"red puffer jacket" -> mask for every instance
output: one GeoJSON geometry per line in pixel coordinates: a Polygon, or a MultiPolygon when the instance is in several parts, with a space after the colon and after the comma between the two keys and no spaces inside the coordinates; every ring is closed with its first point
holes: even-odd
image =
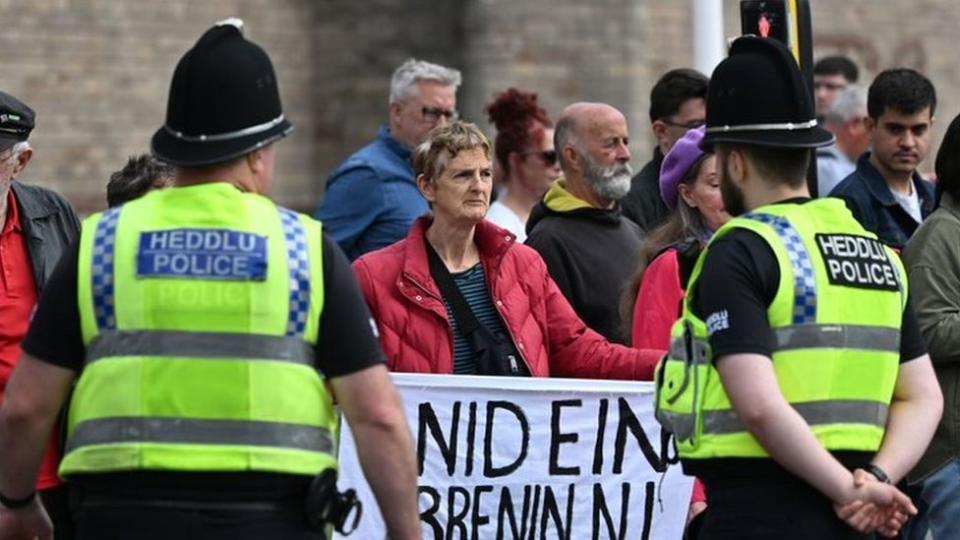
{"type": "MultiPolygon", "coordinates": [[[[653,366],[664,351],[633,349],[610,343],[583,323],[549,276],[544,262],[533,249],[514,243],[514,235],[484,220],[476,226],[475,238],[493,302],[533,376],[546,376],[646,380],[653,378],[649,366],[653,366]]],[[[379,328],[380,339],[392,371],[449,374],[453,373],[453,348],[452,329],[438,288],[429,271],[424,234],[432,219],[425,216],[416,222],[407,238],[386,248],[365,255],[354,263],[354,271],[379,328]]]]}

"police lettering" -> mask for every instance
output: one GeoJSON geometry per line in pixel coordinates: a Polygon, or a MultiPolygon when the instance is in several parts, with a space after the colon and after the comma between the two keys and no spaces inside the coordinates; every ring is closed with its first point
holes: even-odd
{"type": "Polygon", "coordinates": [[[240,251],[249,253],[255,250],[258,237],[255,235],[226,230],[202,230],[179,229],[175,230],[160,231],[145,233],[147,248],[152,251],[164,251],[169,250],[180,251],[185,250],[220,251],[233,252],[240,251]]]}
{"type": "Polygon", "coordinates": [[[173,278],[258,281],[265,279],[267,264],[267,248],[266,237],[244,232],[224,229],[171,229],[173,230],[151,231],[141,233],[138,251],[137,276],[141,278],[173,278]]]}
{"type": "Polygon", "coordinates": [[[865,237],[842,235],[817,234],[816,238],[824,257],[855,258],[863,258],[878,261],[887,261],[887,255],[882,245],[879,241],[865,237]]]}
{"type": "Polygon", "coordinates": [[[245,275],[249,273],[250,260],[246,257],[226,255],[212,255],[204,253],[158,253],[154,259],[155,263],[153,267],[155,272],[161,274],[184,276],[189,275],[205,275],[213,277],[224,277],[245,275]]]}
{"type": "Polygon", "coordinates": [[[851,287],[894,291],[899,290],[899,278],[886,250],[880,242],[871,238],[859,236],[831,234],[817,234],[815,240],[826,265],[827,275],[831,284],[851,287]]]}

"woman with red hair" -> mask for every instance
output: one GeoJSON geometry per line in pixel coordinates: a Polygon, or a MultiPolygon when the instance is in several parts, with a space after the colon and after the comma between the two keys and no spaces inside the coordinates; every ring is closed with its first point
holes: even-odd
{"type": "Polygon", "coordinates": [[[494,150],[496,160],[495,181],[501,190],[496,200],[491,206],[486,219],[512,232],[520,243],[526,239],[526,221],[532,209],[560,175],[560,171],[553,143],[553,125],[546,112],[537,102],[537,94],[524,92],[513,87],[495,96],[486,109],[490,120],[497,129],[494,150]]]}

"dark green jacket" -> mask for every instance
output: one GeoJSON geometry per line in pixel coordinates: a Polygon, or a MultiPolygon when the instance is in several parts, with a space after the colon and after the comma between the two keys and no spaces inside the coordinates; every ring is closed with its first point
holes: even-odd
{"type": "Polygon", "coordinates": [[[960,457],[960,348],[960,237],[960,203],[945,193],[939,206],[925,221],[906,246],[903,256],[909,274],[911,299],[943,392],[944,400],[944,413],[933,439],[924,456],[909,476],[910,481],[922,480],[951,460],[960,457]]]}

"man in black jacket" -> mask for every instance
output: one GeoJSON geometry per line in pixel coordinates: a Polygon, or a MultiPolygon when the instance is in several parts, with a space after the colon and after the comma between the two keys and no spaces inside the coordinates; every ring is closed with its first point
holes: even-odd
{"type": "MultiPolygon", "coordinates": [[[[34,156],[28,138],[34,126],[35,115],[33,110],[11,95],[0,91],[0,225],[0,268],[2,275],[0,282],[0,403],[3,398],[7,382],[21,354],[20,344],[23,339],[40,293],[54,269],[62,253],[78,234],[79,222],[72,208],[62,197],[47,189],[15,181],[34,156]]],[[[58,437],[52,436],[37,486],[46,507],[57,528],[57,538],[69,539],[73,537],[65,487],[56,475],[59,458],[58,437]]]]}
{"type": "Polygon", "coordinates": [[[669,212],[660,195],[659,186],[660,169],[664,157],[678,140],[690,129],[703,125],[705,118],[705,100],[708,83],[708,78],[694,69],[680,68],[669,71],[658,80],[651,92],[649,113],[653,131],[657,142],[652,159],[632,179],[630,191],[621,201],[623,215],[637,223],[644,231],[651,231],[664,221],[669,212]]]}
{"type": "Polygon", "coordinates": [[[603,103],[577,103],[566,107],[556,125],[554,138],[563,177],[556,182],[532,212],[527,224],[528,236],[526,243],[542,255],[552,277],[582,320],[590,327],[611,341],[627,345],[618,310],[620,290],[633,272],[643,233],[635,223],[622,217],[617,202],[629,191],[631,171],[626,119],[620,111],[603,103]]]}

